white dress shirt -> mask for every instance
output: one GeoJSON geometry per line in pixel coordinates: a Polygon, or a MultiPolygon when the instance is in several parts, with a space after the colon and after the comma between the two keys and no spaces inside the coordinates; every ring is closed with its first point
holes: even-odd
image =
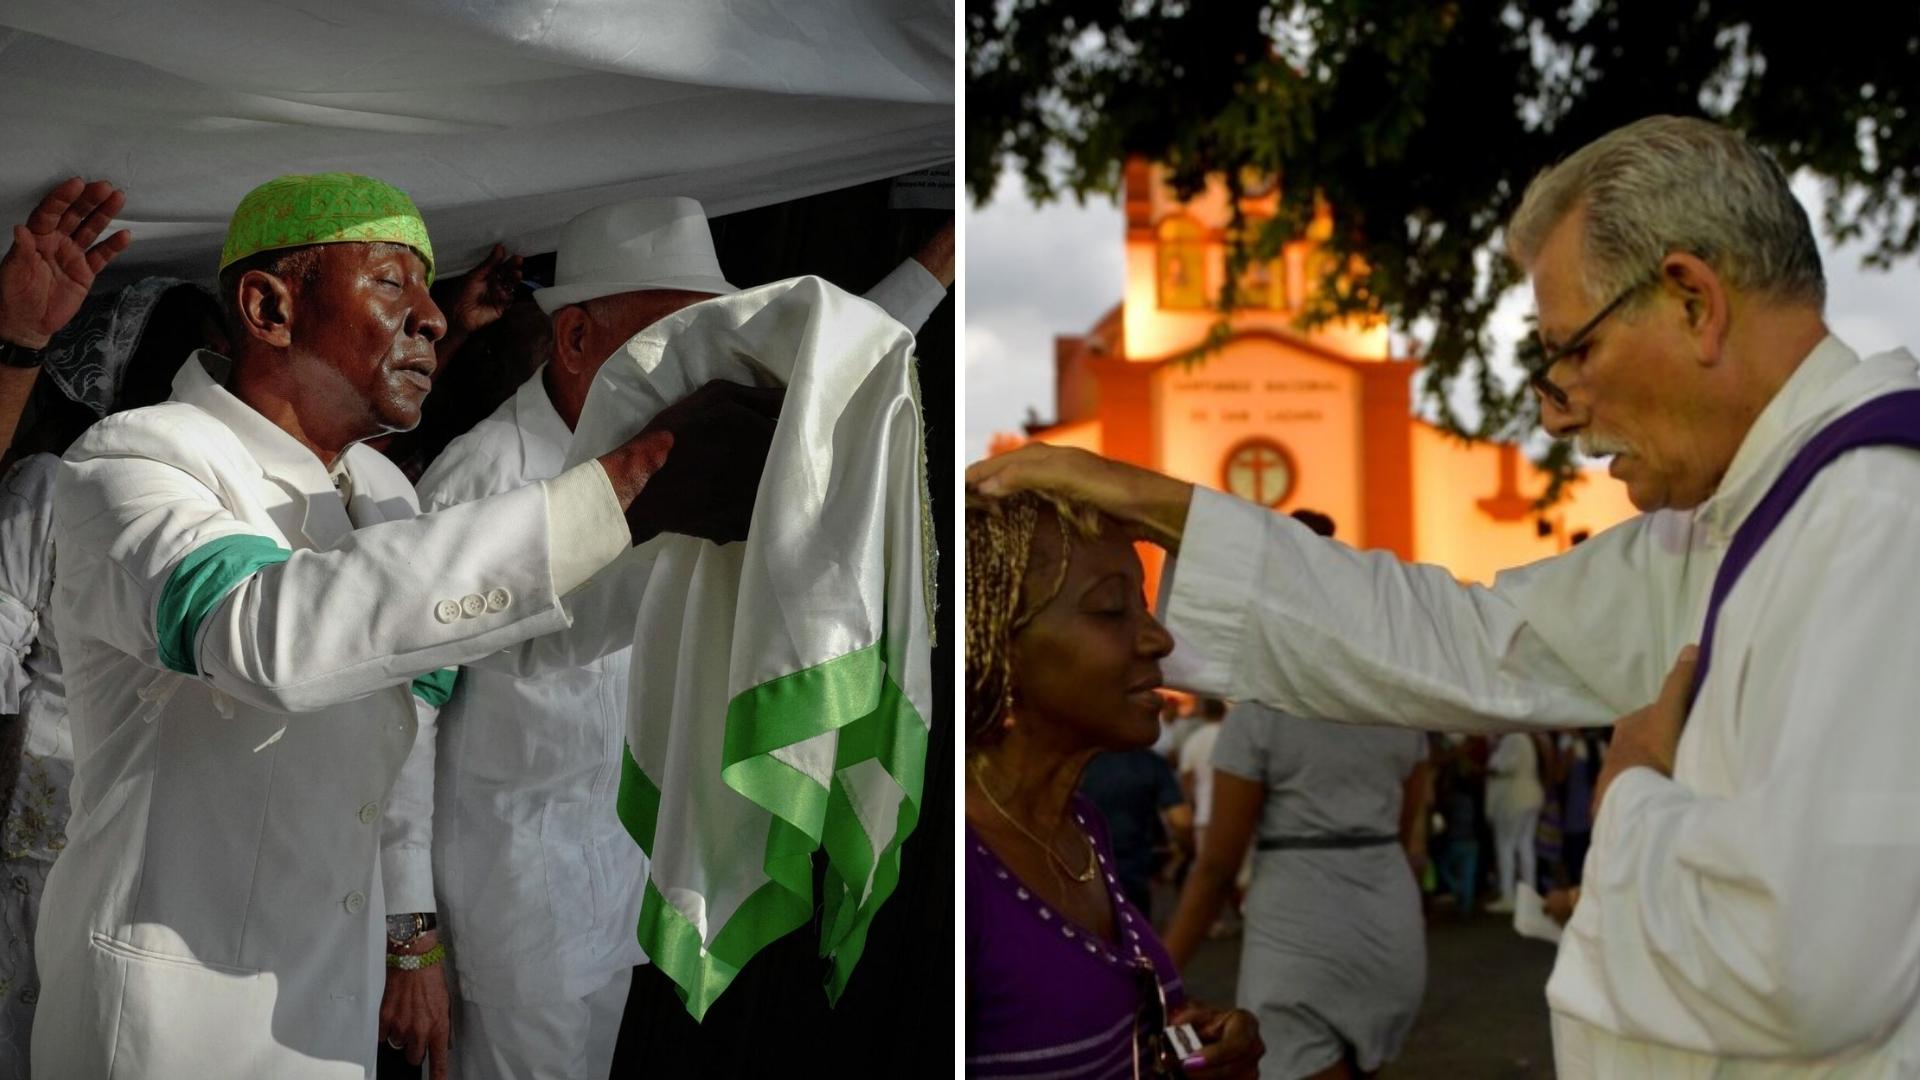
{"type": "MultiPolygon", "coordinates": [[[[492,1004],[540,1004],[587,995],[617,973],[647,960],[634,935],[648,863],[618,820],[615,803],[625,724],[628,647],[576,667],[519,678],[508,672],[467,667],[433,727],[423,727],[394,791],[383,858],[389,911],[441,911],[458,967],[461,996],[492,1004]]],[[[544,387],[542,367],[494,413],[450,444],[421,479],[418,490],[427,510],[459,505],[559,475],[572,434],[554,408],[544,387]]],[[[631,642],[631,615],[623,612],[612,629],[631,642]]]]}
{"type": "MultiPolygon", "coordinates": [[[[1723,606],[1710,669],[1680,743],[1674,777],[1632,768],[1611,787],[1595,824],[1583,890],[1548,987],[1561,1077],[1920,1076],[1920,731],[1914,705],[1920,693],[1920,454],[1888,446],[1849,452],[1821,473],[1762,549],[1723,606]]],[[[1680,648],[1699,636],[1711,584],[1732,536],[1791,458],[1823,425],[1866,400],[1919,386],[1914,358],[1903,350],[1862,361],[1835,338],[1820,343],[1754,423],[1714,496],[1694,510],[1642,514],[1561,555],[1501,574],[1491,588],[1458,585],[1446,571],[1321,541],[1297,523],[1211,491],[1196,491],[1165,611],[1179,642],[1169,674],[1206,691],[1345,720],[1464,730],[1600,725],[1651,703],[1680,648]]]]}

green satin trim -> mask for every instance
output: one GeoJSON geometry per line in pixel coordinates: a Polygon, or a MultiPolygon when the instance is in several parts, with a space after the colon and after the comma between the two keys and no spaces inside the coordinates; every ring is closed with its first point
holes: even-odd
{"type": "MultiPolygon", "coordinates": [[[[821,955],[833,957],[826,988],[830,1001],[837,1001],[858,961],[872,918],[898,882],[900,846],[917,823],[927,745],[927,727],[895,682],[882,647],[877,644],[744,691],[728,705],[721,776],[728,786],[772,814],[761,866],[769,879],[743,902],[704,949],[700,929],[648,882],[636,936],[652,961],[673,981],[690,1014],[698,1021],[751,957],[775,940],[806,924],[813,917],[812,852],[825,848],[828,864],[823,887],[821,955]],[[870,759],[877,761],[903,790],[895,834],[877,853],[841,784],[840,771],[870,759]],[[770,756],[771,751],[835,730],[840,732],[833,779],[830,788],[770,756]]],[[[628,754],[623,756],[619,816],[641,847],[652,855],[660,791],[628,754]]]]}
{"type": "Polygon", "coordinates": [[[624,826],[646,855],[651,859],[660,798],[659,789],[642,771],[632,755],[630,745],[623,741],[622,769],[617,797],[617,813],[624,826]]]}
{"type": "Polygon", "coordinates": [[[436,708],[442,707],[450,698],[455,687],[459,672],[458,667],[439,669],[412,679],[411,689],[413,694],[424,702],[436,708]]]}
{"type": "Polygon", "coordinates": [[[237,585],[264,567],[288,561],[292,552],[257,534],[235,534],[211,540],[189,552],[177,565],[162,589],[155,611],[155,626],[159,659],[167,669],[191,676],[198,676],[196,645],[201,624],[237,585]]]}
{"type": "Polygon", "coordinates": [[[836,772],[867,759],[876,759],[903,790],[893,835],[883,850],[875,854],[866,830],[862,827],[842,786],[837,781],[831,794],[823,845],[829,857],[824,886],[822,956],[833,959],[827,985],[828,1000],[837,1002],[863,952],[868,928],[883,902],[891,896],[899,880],[901,846],[917,825],[928,749],[929,730],[890,676],[884,684],[879,708],[841,731],[835,764],[836,772]],[[871,874],[871,890],[863,889],[871,874]]]}

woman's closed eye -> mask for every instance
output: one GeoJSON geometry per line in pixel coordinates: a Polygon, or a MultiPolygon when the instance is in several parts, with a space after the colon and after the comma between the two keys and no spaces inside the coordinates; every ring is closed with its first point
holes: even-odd
{"type": "Polygon", "coordinates": [[[1081,609],[1084,613],[1098,617],[1122,618],[1131,613],[1125,583],[1116,576],[1110,576],[1097,583],[1083,595],[1081,609]]]}

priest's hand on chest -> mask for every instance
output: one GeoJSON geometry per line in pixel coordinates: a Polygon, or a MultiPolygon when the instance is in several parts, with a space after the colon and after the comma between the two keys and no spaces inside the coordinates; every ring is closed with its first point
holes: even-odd
{"type": "Polygon", "coordinates": [[[662,532],[681,533],[720,543],[744,540],[785,391],[715,380],[661,412],[635,439],[600,459],[622,501],[634,544],[641,543],[662,532]]]}
{"type": "Polygon", "coordinates": [[[1629,768],[1650,767],[1665,776],[1671,776],[1679,739],[1688,708],[1688,699],[1698,655],[1697,647],[1690,645],[1683,649],[1667,676],[1659,695],[1653,703],[1617,720],[1604,765],[1595,784],[1592,814],[1594,820],[1598,820],[1603,800],[1614,779],[1629,768]]]}

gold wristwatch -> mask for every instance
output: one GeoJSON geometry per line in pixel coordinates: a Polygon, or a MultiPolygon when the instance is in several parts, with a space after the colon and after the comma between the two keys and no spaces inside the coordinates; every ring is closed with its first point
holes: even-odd
{"type": "Polygon", "coordinates": [[[436,913],[403,913],[386,916],[388,950],[406,950],[422,934],[437,929],[436,913]]]}

